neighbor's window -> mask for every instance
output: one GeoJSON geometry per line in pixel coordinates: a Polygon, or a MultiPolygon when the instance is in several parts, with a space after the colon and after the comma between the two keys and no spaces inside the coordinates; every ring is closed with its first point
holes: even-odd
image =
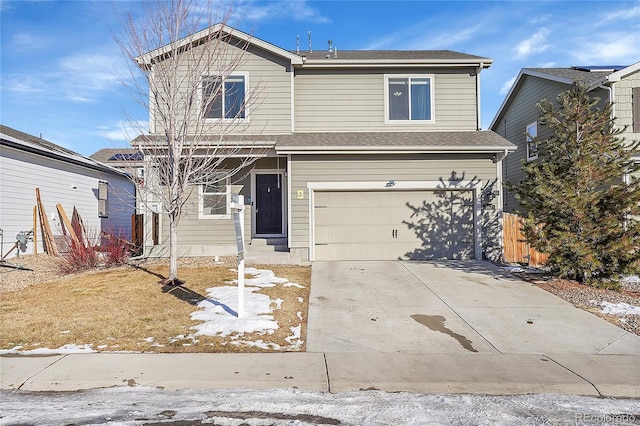
{"type": "Polygon", "coordinates": [[[108,182],[104,181],[98,181],[98,218],[108,218],[108,182]]]}
{"type": "Polygon", "coordinates": [[[387,97],[388,101],[387,108],[387,117],[388,121],[393,121],[420,122],[431,121],[433,116],[433,76],[388,76],[386,80],[387,97]]]}
{"type": "Polygon", "coordinates": [[[230,194],[229,177],[223,173],[211,176],[210,183],[200,185],[199,208],[200,218],[218,218],[227,217],[229,213],[230,194]]]}
{"type": "Polygon", "coordinates": [[[538,147],[537,142],[535,139],[537,136],[537,122],[529,124],[526,128],[526,133],[527,155],[527,161],[531,161],[538,158],[538,147]]]}
{"type": "Polygon", "coordinates": [[[202,87],[203,111],[205,118],[243,119],[246,118],[245,101],[247,76],[243,75],[230,75],[225,78],[220,76],[203,78],[202,87]]]}

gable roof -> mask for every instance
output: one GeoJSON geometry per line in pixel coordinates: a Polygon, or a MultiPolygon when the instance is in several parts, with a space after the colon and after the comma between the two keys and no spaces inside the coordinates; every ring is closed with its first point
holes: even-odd
{"type": "Polygon", "coordinates": [[[289,61],[295,67],[300,68],[378,66],[443,66],[469,66],[487,68],[493,63],[493,59],[447,50],[348,50],[316,51],[308,52],[289,51],[229,26],[222,23],[218,23],[212,26],[177,41],[173,47],[169,44],[137,57],[136,60],[141,67],[149,66],[159,58],[173,50],[179,49],[192,44],[196,45],[208,37],[212,37],[219,33],[226,34],[239,40],[257,47],[289,61]]]}
{"type": "Polygon", "coordinates": [[[177,41],[175,46],[168,44],[137,57],[136,60],[140,66],[150,65],[158,58],[175,49],[179,49],[191,44],[197,44],[206,38],[214,36],[219,33],[227,34],[240,40],[245,43],[249,43],[283,58],[290,60],[292,64],[302,64],[302,57],[279,47],[224,24],[225,23],[218,23],[193,34],[185,37],[177,41]]]}
{"type": "Polygon", "coordinates": [[[0,145],[6,146],[50,158],[92,169],[122,176],[126,176],[126,173],[75,152],[46,140],[17,130],[0,124],[0,145]]]}
{"type": "Polygon", "coordinates": [[[493,119],[489,127],[491,130],[499,120],[505,109],[511,101],[512,96],[526,76],[534,77],[565,84],[570,85],[577,83],[584,85],[590,91],[604,85],[605,86],[618,81],[625,76],[640,70],[640,61],[629,66],[611,65],[613,66],[574,66],[566,68],[522,68],[493,119]]]}

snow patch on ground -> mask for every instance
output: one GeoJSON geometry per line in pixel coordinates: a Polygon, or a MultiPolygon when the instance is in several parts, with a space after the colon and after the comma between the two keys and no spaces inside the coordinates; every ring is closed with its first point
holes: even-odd
{"type": "Polygon", "coordinates": [[[527,266],[528,267],[511,265],[512,266],[507,266],[501,267],[508,272],[513,273],[522,273],[537,274],[541,274],[545,273],[545,271],[541,269],[533,267],[527,266]]]}
{"type": "Polygon", "coordinates": [[[597,306],[601,306],[601,313],[603,314],[615,316],[640,315],[640,307],[628,304],[623,302],[617,303],[612,303],[605,301],[599,302],[592,300],[589,302],[597,306]]]}
{"type": "MultiPolygon", "coordinates": [[[[195,336],[202,335],[229,337],[233,339],[232,344],[237,345],[244,344],[264,349],[277,350],[283,349],[278,345],[265,342],[261,340],[251,341],[240,338],[246,334],[256,334],[260,335],[273,334],[279,327],[273,314],[274,310],[282,308],[283,300],[279,298],[272,300],[266,295],[258,293],[259,289],[290,284],[288,279],[277,277],[273,271],[246,267],[245,272],[254,278],[245,279],[244,298],[244,314],[242,318],[238,318],[238,294],[237,279],[230,282],[233,286],[214,287],[207,289],[207,299],[197,304],[200,310],[191,314],[192,320],[203,322],[190,328],[195,329],[195,336]]],[[[285,348],[287,350],[298,349],[302,346],[302,342],[294,335],[286,339],[293,346],[285,348]]]]}
{"type": "Polygon", "coordinates": [[[91,347],[93,346],[88,344],[82,345],[68,344],[56,349],[40,348],[29,350],[24,350],[23,346],[16,346],[7,350],[0,350],[0,354],[9,354],[32,355],[50,355],[61,354],[84,353],[93,353],[98,352],[91,347]]]}
{"type": "Polygon", "coordinates": [[[357,425],[494,425],[502,426],[555,425],[595,425],[636,424],[640,419],[637,400],[601,398],[568,395],[540,394],[513,396],[454,395],[448,394],[388,393],[377,391],[330,393],[303,391],[292,389],[246,390],[199,390],[165,391],[143,386],[122,387],[66,393],[40,393],[0,392],[0,410],[3,424],[29,424],[48,425],[71,424],[100,424],[137,425],[160,422],[201,421],[218,425],[307,425],[330,424],[357,425]]]}

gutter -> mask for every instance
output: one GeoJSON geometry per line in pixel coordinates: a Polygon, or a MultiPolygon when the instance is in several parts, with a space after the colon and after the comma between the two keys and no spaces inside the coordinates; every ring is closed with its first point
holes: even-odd
{"type": "Polygon", "coordinates": [[[21,141],[14,141],[7,139],[5,135],[2,135],[2,139],[0,141],[0,145],[2,145],[22,151],[57,160],[67,163],[98,171],[117,175],[128,178],[128,174],[125,172],[112,167],[78,155],[79,157],[75,158],[62,154],[56,153],[56,152],[33,146],[27,142],[21,141]]]}
{"type": "Polygon", "coordinates": [[[296,67],[302,68],[369,68],[373,67],[386,68],[410,68],[418,66],[427,66],[436,68],[451,68],[468,67],[473,66],[487,68],[490,66],[491,62],[469,62],[465,60],[407,60],[400,63],[396,60],[343,60],[339,59],[321,60],[306,59],[304,62],[296,67]]]}
{"type": "Polygon", "coordinates": [[[435,154],[456,153],[480,153],[484,154],[489,153],[495,153],[505,155],[516,150],[516,146],[508,147],[503,146],[471,147],[467,146],[457,147],[448,146],[428,148],[387,146],[375,147],[349,147],[333,146],[319,147],[315,146],[301,147],[287,147],[285,146],[280,148],[276,146],[276,150],[278,154],[362,154],[363,152],[374,154],[396,154],[400,153],[407,154],[412,154],[431,153],[435,154]]]}

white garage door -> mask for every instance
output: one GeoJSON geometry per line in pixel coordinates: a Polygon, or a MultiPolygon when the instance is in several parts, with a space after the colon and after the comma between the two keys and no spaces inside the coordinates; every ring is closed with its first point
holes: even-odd
{"type": "Polygon", "coordinates": [[[409,259],[465,259],[474,257],[474,212],[473,191],[432,190],[431,191],[315,191],[314,214],[315,260],[386,260],[409,259]]]}

